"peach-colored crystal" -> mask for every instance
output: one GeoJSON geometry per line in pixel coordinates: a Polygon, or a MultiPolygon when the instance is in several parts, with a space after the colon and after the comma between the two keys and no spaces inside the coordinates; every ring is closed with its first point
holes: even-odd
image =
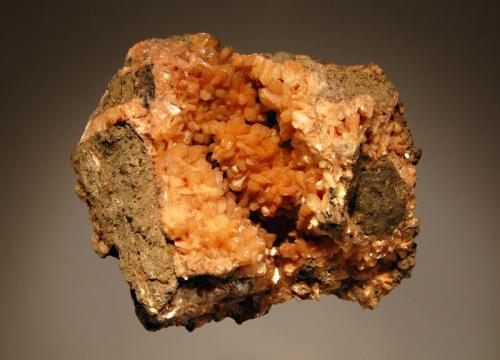
{"type": "Polygon", "coordinates": [[[240,316],[242,304],[251,299],[257,316],[266,312],[271,304],[292,298],[319,298],[320,293],[332,293],[371,308],[406,275],[414,264],[415,247],[413,241],[419,223],[414,214],[415,165],[419,155],[403,119],[403,110],[397,93],[377,65],[345,67],[319,63],[306,56],[286,54],[238,54],[228,47],[221,48],[217,40],[207,33],[139,42],[128,51],[126,65],[118,72],[122,77],[150,64],[155,94],[146,102],[137,96],[103,110],[92,118],[82,138],[82,143],[117,124],[126,123],[140,136],[152,158],[159,195],[161,230],[176,249],[173,258],[176,277],[181,281],[177,291],[152,321],[159,326],[184,325],[193,328],[208,320],[240,316]],[[356,212],[355,185],[362,183],[360,168],[374,178],[383,171],[398,179],[404,214],[391,225],[384,231],[368,230],[366,210],[356,212]],[[224,279],[204,293],[181,283],[202,276],[224,279]],[[222,285],[243,286],[243,279],[251,279],[251,290],[244,290],[231,302],[222,285]]]}

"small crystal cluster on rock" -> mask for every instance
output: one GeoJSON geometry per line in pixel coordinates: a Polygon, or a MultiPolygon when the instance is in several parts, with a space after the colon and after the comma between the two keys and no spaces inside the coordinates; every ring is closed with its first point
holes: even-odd
{"type": "Polygon", "coordinates": [[[77,193],[88,206],[94,228],[92,246],[99,256],[115,255],[130,287],[138,317],[148,330],[180,324],[191,330],[209,321],[231,317],[239,323],[266,314],[272,305],[292,299],[319,299],[321,294],[333,294],[371,309],[404,278],[409,276],[414,264],[419,220],[414,216],[416,167],[421,151],[415,147],[403,116],[404,111],[398,93],[377,65],[343,66],[317,61],[307,56],[282,52],[247,54],[236,53],[229,47],[220,47],[218,40],[207,33],[141,41],[129,50],[124,65],[112,78],[72,155],[72,164],[77,175],[77,193]]]}

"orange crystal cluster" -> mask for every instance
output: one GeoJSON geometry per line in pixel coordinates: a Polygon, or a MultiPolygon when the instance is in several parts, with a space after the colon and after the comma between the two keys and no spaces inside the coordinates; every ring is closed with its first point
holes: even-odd
{"type": "MultiPolygon", "coordinates": [[[[345,66],[320,63],[306,56],[285,53],[240,55],[228,47],[221,48],[218,41],[207,33],[139,42],[129,50],[124,67],[118,72],[119,100],[111,100],[113,88],[109,87],[82,138],[82,143],[115,126],[126,123],[139,135],[152,159],[158,192],[160,219],[158,226],[175,249],[172,261],[178,281],[177,291],[162,308],[152,310],[140,303],[148,320],[158,326],[181,325],[194,328],[210,320],[231,316],[241,321],[265,313],[272,304],[295,298],[319,298],[320,293],[334,294],[371,308],[405,276],[414,265],[415,246],[413,239],[418,230],[418,220],[414,215],[415,166],[420,155],[405,124],[399,95],[377,65],[345,66]],[[223,286],[239,288],[236,296],[223,286]],[[144,79],[150,79],[149,90],[144,88],[144,79]]],[[[98,236],[96,244],[109,242],[104,235],[98,236]]]]}

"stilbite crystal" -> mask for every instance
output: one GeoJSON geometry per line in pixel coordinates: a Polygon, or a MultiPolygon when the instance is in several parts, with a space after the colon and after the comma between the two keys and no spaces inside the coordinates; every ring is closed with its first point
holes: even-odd
{"type": "Polygon", "coordinates": [[[266,313],[272,305],[292,299],[319,299],[320,294],[333,294],[371,309],[404,278],[409,276],[414,263],[419,220],[414,216],[416,167],[420,156],[405,122],[398,93],[377,65],[343,66],[316,61],[306,56],[281,52],[273,54],[237,54],[228,47],[221,48],[218,41],[208,34],[201,33],[139,42],[129,50],[124,65],[111,80],[72,155],[72,163],[78,178],[77,193],[88,205],[94,226],[93,248],[101,256],[113,255],[119,258],[121,270],[130,286],[138,317],[149,330],[178,324],[192,330],[208,321],[231,317],[239,323],[266,313]]]}

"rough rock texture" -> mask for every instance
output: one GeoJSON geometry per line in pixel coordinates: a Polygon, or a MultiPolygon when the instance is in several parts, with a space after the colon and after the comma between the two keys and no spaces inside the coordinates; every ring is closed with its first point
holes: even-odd
{"type": "Polygon", "coordinates": [[[217,40],[207,33],[141,41],[129,50],[124,65],[111,80],[72,155],[72,163],[78,178],[77,193],[88,205],[94,228],[92,247],[101,256],[112,255],[119,258],[122,271],[130,286],[138,317],[148,330],[179,324],[191,330],[209,321],[231,317],[239,323],[266,313],[272,305],[292,299],[319,299],[320,294],[334,294],[372,308],[405,277],[409,277],[414,264],[419,220],[414,216],[416,167],[421,151],[415,147],[403,116],[404,112],[398,93],[377,65],[343,66],[316,61],[306,56],[281,52],[273,54],[237,54],[227,47],[221,48],[217,40]]]}
{"type": "Polygon", "coordinates": [[[404,219],[408,194],[407,186],[399,176],[392,163],[384,158],[376,162],[368,161],[368,167],[361,166],[356,172],[358,177],[357,181],[353,181],[351,204],[351,216],[355,223],[361,227],[365,234],[369,235],[376,234],[391,234],[397,226],[404,219]]]}
{"type": "Polygon", "coordinates": [[[120,267],[136,296],[150,314],[157,314],[167,303],[177,286],[173,263],[173,245],[166,243],[160,227],[160,218],[158,198],[158,188],[154,180],[152,160],[140,138],[128,125],[122,124],[101,132],[76,148],[72,156],[73,166],[78,176],[77,193],[81,199],[88,203],[94,227],[92,242],[94,250],[103,257],[109,254],[115,247],[115,253],[120,259],[120,267]]]}

